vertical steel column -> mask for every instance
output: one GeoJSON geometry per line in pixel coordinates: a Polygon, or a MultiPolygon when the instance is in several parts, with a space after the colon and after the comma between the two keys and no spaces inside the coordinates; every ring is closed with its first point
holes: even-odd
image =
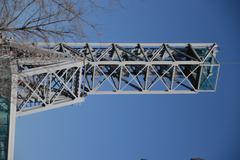
{"type": "Polygon", "coordinates": [[[10,103],[10,113],[9,128],[9,132],[8,149],[8,160],[14,160],[14,147],[15,137],[16,119],[16,115],[17,97],[17,87],[18,81],[17,68],[16,61],[12,61],[11,63],[10,61],[11,73],[11,86],[10,103]]]}

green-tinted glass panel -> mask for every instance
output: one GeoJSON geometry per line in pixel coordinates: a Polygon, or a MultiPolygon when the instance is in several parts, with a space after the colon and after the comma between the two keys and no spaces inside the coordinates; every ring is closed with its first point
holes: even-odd
{"type": "Polygon", "coordinates": [[[205,58],[209,50],[208,48],[195,48],[195,50],[197,53],[199,57],[204,58],[205,58]]]}
{"type": "Polygon", "coordinates": [[[9,122],[9,104],[7,99],[3,97],[0,97],[0,160],[7,160],[8,144],[9,122]]]}
{"type": "Polygon", "coordinates": [[[204,64],[218,64],[218,63],[214,55],[213,54],[209,54],[208,57],[207,56],[204,62],[204,64]]]}
{"type": "Polygon", "coordinates": [[[218,74],[219,66],[209,65],[205,65],[207,66],[202,66],[202,71],[200,77],[200,85],[199,90],[215,90],[216,82],[217,82],[217,78],[218,74]]]}

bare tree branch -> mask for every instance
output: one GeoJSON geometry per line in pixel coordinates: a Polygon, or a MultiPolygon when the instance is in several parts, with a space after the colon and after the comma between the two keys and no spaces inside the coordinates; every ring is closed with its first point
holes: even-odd
{"type": "MultiPolygon", "coordinates": [[[[16,16],[7,23],[7,27],[8,26],[13,22],[17,20],[23,13],[23,12],[35,2],[35,0],[33,0],[27,4],[18,14],[17,16],[16,16]]],[[[15,5],[14,9],[16,7],[15,5]]]]}
{"type": "Polygon", "coordinates": [[[87,26],[91,28],[96,31],[96,26],[87,20],[86,19],[84,14],[87,13],[88,9],[93,7],[102,9],[105,8],[101,5],[100,0],[10,0],[0,0],[0,4],[3,4],[0,8],[0,34],[7,37],[12,35],[15,39],[22,40],[32,40],[34,39],[47,41],[50,39],[55,39],[67,37],[74,37],[80,39],[85,36],[83,26],[87,26]]]}

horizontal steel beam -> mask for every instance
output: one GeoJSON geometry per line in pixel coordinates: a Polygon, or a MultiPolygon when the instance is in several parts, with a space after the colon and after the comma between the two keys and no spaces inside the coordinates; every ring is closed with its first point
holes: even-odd
{"type": "Polygon", "coordinates": [[[124,91],[118,90],[116,91],[111,92],[107,91],[91,91],[87,93],[90,95],[105,95],[120,94],[196,94],[200,91],[182,91],[174,90],[170,91],[172,90],[168,91],[151,91],[147,90],[139,91],[124,91]]]}
{"type": "Polygon", "coordinates": [[[18,117],[24,116],[37,113],[49,110],[56,109],[64,107],[71,105],[80,103],[84,102],[84,98],[78,98],[80,99],[72,100],[67,102],[63,102],[56,104],[50,104],[47,106],[43,107],[41,106],[28,109],[29,110],[19,111],[17,112],[16,115],[18,117]]]}
{"type": "MultiPolygon", "coordinates": [[[[107,47],[112,45],[113,44],[119,45],[125,47],[134,47],[140,44],[145,47],[152,47],[163,46],[161,45],[166,44],[175,47],[181,47],[186,46],[190,44],[194,47],[204,47],[213,45],[215,43],[89,43],[85,42],[87,43],[61,43],[74,48],[81,47],[87,46],[85,45],[88,44],[93,47],[107,47]]],[[[37,46],[42,47],[53,47],[59,44],[58,42],[54,43],[51,43],[39,42],[37,43],[33,43],[37,46]]]]}

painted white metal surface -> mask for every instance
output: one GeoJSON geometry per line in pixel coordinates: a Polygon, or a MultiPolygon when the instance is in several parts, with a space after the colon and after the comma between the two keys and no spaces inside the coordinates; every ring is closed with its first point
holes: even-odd
{"type": "MultiPolygon", "coordinates": [[[[8,160],[14,160],[14,148],[15,136],[16,120],[16,113],[17,97],[17,83],[16,83],[18,76],[17,74],[12,74],[12,79],[11,90],[10,107],[10,114],[9,129],[9,133],[8,150],[8,160]]],[[[14,66],[13,66],[14,68],[16,67],[14,66]]]]}
{"type": "Polygon", "coordinates": [[[84,101],[87,95],[92,95],[99,94],[103,95],[108,94],[196,94],[200,92],[212,92],[216,90],[216,82],[218,78],[219,68],[219,64],[216,59],[217,45],[214,43],[118,43],[50,43],[20,44],[13,42],[7,42],[3,45],[10,47],[9,51],[2,51],[0,57],[9,57],[13,59],[12,68],[16,68],[12,72],[11,91],[10,117],[9,136],[8,160],[13,160],[15,124],[16,116],[23,116],[48,110],[55,109],[84,101]]]}
{"type": "MultiPolygon", "coordinates": [[[[63,106],[75,102],[81,102],[86,95],[99,94],[194,94],[200,91],[200,85],[201,75],[197,77],[200,73],[203,66],[219,66],[218,63],[209,64],[204,62],[211,56],[215,57],[217,49],[217,45],[213,43],[195,43],[191,44],[187,43],[104,43],[62,43],[58,44],[54,43],[38,43],[33,46],[49,47],[54,49],[53,54],[66,55],[65,61],[39,66],[35,66],[34,57],[29,57],[34,62],[29,67],[19,70],[19,87],[21,91],[18,94],[19,98],[18,102],[17,115],[25,115],[54,108],[60,104],[63,106]],[[204,55],[199,55],[196,50],[206,48],[204,55]],[[160,82],[163,88],[152,89],[160,82]],[[73,90],[75,84],[78,87],[76,95],[73,90]],[[57,95],[54,102],[54,95],[57,95]],[[36,78],[41,79],[39,82],[36,78]]],[[[27,59],[19,59],[20,64],[24,63],[27,59]]],[[[43,49],[44,52],[49,52],[52,50],[47,49],[43,49]]],[[[14,47],[19,47],[19,45],[13,44],[14,47]]],[[[207,91],[216,90],[214,88],[207,91]]]]}

